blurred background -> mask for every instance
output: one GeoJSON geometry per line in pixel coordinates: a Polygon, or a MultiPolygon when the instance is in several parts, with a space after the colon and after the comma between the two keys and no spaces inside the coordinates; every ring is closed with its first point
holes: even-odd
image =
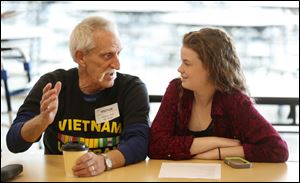
{"type": "MultiPolygon", "coordinates": [[[[60,1],[1,1],[1,148],[5,150],[5,135],[10,124],[28,91],[40,76],[58,68],[68,69],[77,66],[71,59],[68,47],[69,36],[74,26],[87,16],[96,15],[102,16],[115,22],[118,26],[123,46],[123,50],[121,54],[121,68],[120,72],[133,74],[139,76],[146,84],[150,95],[163,95],[170,80],[179,76],[177,69],[181,61],[179,56],[182,38],[185,33],[208,26],[220,27],[226,30],[234,39],[251,95],[255,97],[268,97],[283,98],[283,103],[276,103],[272,105],[257,105],[258,110],[270,121],[288,142],[291,148],[292,160],[299,160],[299,42],[299,1],[256,1],[246,2],[216,1],[212,2],[200,1],[163,1],[155,2],[151,1],[135,2],[130,1],[112,2],[103,1],[99,2],[79,1],[74,2],[60,1]],[[5,86],[9,87],[11,110],[8,105],[5,86]],[[3,69],[7,72],[3,75],[3,69]]],[[[152,122],[160,104],[152,102],[150,117],[152,122]]]]}

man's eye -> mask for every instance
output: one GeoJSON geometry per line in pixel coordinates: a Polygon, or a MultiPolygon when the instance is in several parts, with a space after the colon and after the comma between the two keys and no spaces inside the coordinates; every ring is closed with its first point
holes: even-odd
{"type": "Polygon", "coordinates": [[[112,54],[105,54],[104,57],[106,59],[110,59],[112,56],[112,54]]]}

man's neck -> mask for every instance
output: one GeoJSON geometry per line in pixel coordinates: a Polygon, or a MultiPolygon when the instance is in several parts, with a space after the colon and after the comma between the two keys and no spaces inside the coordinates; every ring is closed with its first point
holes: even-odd
{"type": "Polygon", "coordinates": [[[78,71],[79,85],[80,90],[85,94],[88,94],[86,95],[97,93],[97,92],[102,90],[105,88],[101,88],[99,85],[99,83],[94,83],[90,78],[85,71],[82,71],[79,67],[78,71]]]}

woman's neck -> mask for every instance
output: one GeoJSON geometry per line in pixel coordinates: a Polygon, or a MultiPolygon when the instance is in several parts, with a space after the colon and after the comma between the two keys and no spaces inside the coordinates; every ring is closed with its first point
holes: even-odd
{"type": "Polygon", "coordinates": [[[212,102],[215,91],[215,87],[211,86],[207,86],[206,88],[205,86],[205,90],[194,91],[194,99],[196,104],[204,107],[210,105],[212,102]]]}

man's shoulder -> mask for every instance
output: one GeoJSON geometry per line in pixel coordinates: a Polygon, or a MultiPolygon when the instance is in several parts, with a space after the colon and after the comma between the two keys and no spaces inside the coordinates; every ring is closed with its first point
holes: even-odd
{"type": "Polygon", "coordinates": [[[56,80],[60,80],[67,77],[67,78],[71,78],[75,77],[77,72],[77,68],[73,68],[68,70],[62,69],[57,69],[53,71],[47,73],[42,76],[45,78],[51,78],[56,80]]]}
{"type": "Polygon", "coordinates": [[[117,78],[113,87],[115,91],[122,91],[125,93],[130,92],[134,92],[132,91],[138,92],[147,93],[147,90],[146,85],[138,76],[130,75],[131,74],[118,73],[117,78]]]}
{"type": "Polygon", "coordinates": [[[122,83],[133,82],[143,83],[141,79],[137,76],[129,74],[119,73],[118,71],[117,75],[117,79],[122,83]]]}
{"type": "Polygon", "coordinates": [[[51,72],[47,73],[48,74],[59,75],[63,75],[72,74],[76,72],[77,72],[77,68],[72,68],[67,70],[63,69],[59,68],[61,69],[57,69],[51,72]]]}

